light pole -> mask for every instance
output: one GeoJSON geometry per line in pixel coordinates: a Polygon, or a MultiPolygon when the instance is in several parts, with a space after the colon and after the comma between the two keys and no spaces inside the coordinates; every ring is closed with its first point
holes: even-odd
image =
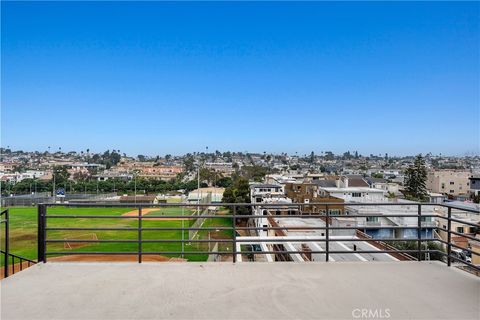
{"type": "Polygon", "coordinates": [[[54,200],[54,202],[56,202],[56,198],[55,187],[55,168],[53,171],[53,186],[52,186],[53,188],[52,193],[54,200]]]}
{"type": "Polygon", "coordinates": [[[184,208],[182,205],[182,243],[181,248],[182,254],[181,256],[183,260],[184,257],[184,218],[183,220],[184,212],[184,208]]]}
{"type": "Polygon", "coordinates": [[[136,205],[137,186],[136,185],[136,173],[134,173],[134,201],[136,205]]]}

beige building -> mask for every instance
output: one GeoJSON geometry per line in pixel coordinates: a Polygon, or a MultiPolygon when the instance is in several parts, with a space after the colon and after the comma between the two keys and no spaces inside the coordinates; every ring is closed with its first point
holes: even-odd
{"type": "Polygon", "coordinates": [[[429,191],[436,193],[449,194],[454,196],[467,195],[469,191],[470,187],[469,177],[472,175],[469,171],[451,170],[435,170],[428,172],[426,186],[429,191]]]}

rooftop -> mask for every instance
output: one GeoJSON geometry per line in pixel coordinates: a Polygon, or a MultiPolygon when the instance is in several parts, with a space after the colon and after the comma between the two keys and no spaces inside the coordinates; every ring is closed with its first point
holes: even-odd
{"type": "Polygon", "coordinates": [[[385,193],[385,191],[384,190],[366,187],[346,187],[342,188],[332,187],[325,187],[321,188],[328,192],[359,192],[378,193],[385,193]]]}
{"type": "Polygon", "coordinates": [[[48,262],[38,264],[1,281],[1,319],[191,319],[346,319],[359,318],[364,309],[371,313],[389,314],[391,319],[480,319],[480,278],[438,262],[383,262],[293,263],[141,263],[63,263],[48,262]]]}

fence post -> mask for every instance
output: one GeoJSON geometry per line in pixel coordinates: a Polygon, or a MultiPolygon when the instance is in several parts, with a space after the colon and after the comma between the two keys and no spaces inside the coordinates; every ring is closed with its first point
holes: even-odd
{"type": "Polygon", "coordinates": [[[46,251],[45,244],[45,220],[46,208],[45,204],[39,204],[38,207],[38,219],[37,224],[38,222],[37,246],[38,244],[37,261],[40,262],[46,262],[46,258],[45,251],[46,251]]]}
{"type": "Polygon", "coordinates": [[[326,253],[326,262],[329,262],[329,207],[330,206],[326,205],[326,224],[325,235],[326,243],[325,241],[326,253]]]}
{"type": "Polygon", "coordinates": [[[232,248],[233,256],[233,263],[236,263],[237,258],[236,243],[236,205],[234,205],[233,208],[233,216],[232,220],[233,232],[233,250],[232,248]]]}
{"type": "Polygon", "coordinates": [[[139,207],[138,210],[138,263],[142,263],[142,207],[139,207]]]}
{"type": "Polygon", "coordinates": [[[8,267],[9,246],[9,222],[10,224],[9,215],[9,211],[8,208],[5,212],[5,247],[4,266],[4,278],[6,278],[9,276],[8,267]]]}
{"type": "Polygon", "coordinates": [[[450,260],[451,252],[451,209],[449,206],[448,210],[447,231],[447,264],[450,268],[451,264],[451,258],[450,260]]]}
{"type": "Polygon", "coordinates": [[[417,222],[417,247],[418,257],[418,261],[420,261],[422,260],[421,255],[421,242],[422,244],[421,237],[421,206],[419,203],[418,207],[417,222]]]}

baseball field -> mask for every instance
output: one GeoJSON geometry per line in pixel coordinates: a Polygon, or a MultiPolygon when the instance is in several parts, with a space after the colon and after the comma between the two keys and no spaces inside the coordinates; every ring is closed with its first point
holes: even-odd
{"type": "MultiPolygon", "coordinates": [[[[97,240],[137,240],[138,230],[127,231],[111,230],[106,231],[96,230],[77,230],[63,231],[49,230],[46,235],[48,240],[54,239],[63,241],[47,244],[47,252],[138,252],[138,243],[95,242],[97,240]],[[92,241],[87,243],[79,242],[73,242],[74,239],[92,241]]],[[[135,228],[139,225],[136,218],[129,219],[124,218],[120,219],[104,218],[94,219],[80,217],[89,215],[106,216],[138,216],[138,211],[132,208],[58,207],[48,207],[47,215],[71,215],[81,216],[78,218],[47,218],[47,228],[103,228],[122,228],[126,227],[135,228]]],[[[37,260],[37,207],[13,207],[8,209],[10,214],[10,252],[33,260],[37,260]]],[[[191,254],[177,254],[145,255],[145,261],[164,261],[173,258],[183,259],[187,261],[204,261],[208,260],[208,255],[194,253],[208,250],[210,246],[206,243],[192,243],[184,243],[183,252],[194,252],[191,254]]],[[[142,228],[179,228],[191,226],[196,220],[178,218],[174,219],[166,218],[146,218],[142,220],[142,228]]],[[[182,230],[143,230],[142,235],[142,240],[182,240],[182,230]]],[[[148,243],[144,242],[142,246],[142,252],[182,252],[182,244],[178,242],[148,243]]],[[[155,208],[143,209],[142,215],[146,217],[150,215],[193,215],[193,209],[176,207],[155,208]]],[[[233,233],[229,230],[200,230],[194,239],[231,239],[233,233]]],[[[229,227],[233,224],[230,217],[226,216],[216,219],[206,219],[201,227],[229,227]]],[[[118,256],[89,256],[88,259],[100,258],[100,261],[119,260],[118,256]]],[[[86,256],[78,255],[67,256],[69,261],[76,259],[84,261],[86,256]]],[[[225,251],[232,250],[231,245],[227,244],[219,244],[220,250],[225,251]]],[[[189,239],[188,230],[183,232],[183,239],[189,239]]],[[[47,259],[63,259],[55,255],[49,255],[47,259]]],[[[127,256],[133,261],[137,256],[127,256]]],[[[220,210],[219,215],[227,214],[220,210]]]]}

